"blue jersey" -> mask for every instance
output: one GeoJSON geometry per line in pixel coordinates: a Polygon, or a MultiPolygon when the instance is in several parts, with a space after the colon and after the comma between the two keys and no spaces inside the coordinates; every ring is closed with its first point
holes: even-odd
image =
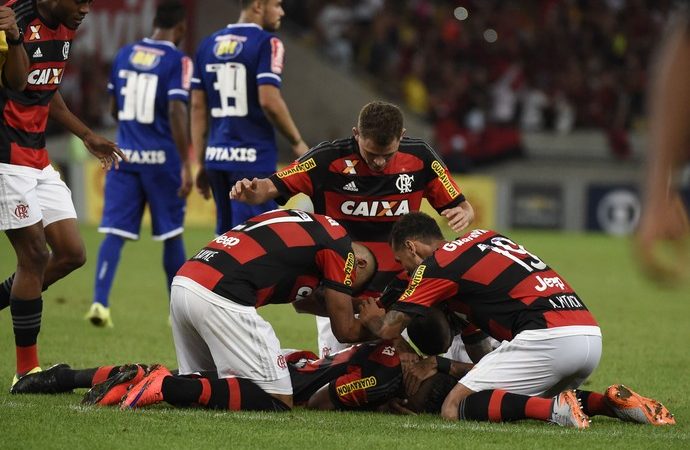
{"type": "Polygon", "coordinates": [[[277,151],[273,127],[264,114],[258,99],[258,85],[269,84],[280,88],[284,56],[284,46],[277,37],[254,24],[232,24],[204,39],[198,48],[195,60],[195,72],[191,88],[205,91],[210,120],[205,157],[206,168],[216,170],[274,172],[277,164],[277,151]]]}
{"type": "Polygon", "coordinates": [[[168,113],[169,101],[174,100],[188,101],[193,66],[191,60],[175,47],[172,42],[154,40],[146,38],[140,41],[122,48],[118,53],[114,61],[108,86],[110,94],[115,97],[119,124],[117,135],[117,144],[127,156],[130,162],[120,162],[120,168],[124,170],[144,171],[157,170],[180,170],[181,160],[171,132],[168,113]]]}

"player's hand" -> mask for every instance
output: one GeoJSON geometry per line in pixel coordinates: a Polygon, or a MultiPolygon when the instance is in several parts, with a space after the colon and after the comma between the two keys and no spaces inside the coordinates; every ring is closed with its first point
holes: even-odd
{"type": "Polygon", "coordinates": [[[403,372],[403,381],[405,386],[406,394],[410,397],[416,393],[422,382],[437,373],[436,361],[435,357],[427,357],[416,363],[407,367],[403,372]]]}
{"type": "Polygon", "coordinates": [[[445,217],[448,221],[448,224],[454,232],[460,232],[471,224],[474,219],[474,209],[468,201],[464,201],[459,205],[453,208],[449,208],[441,212],[441,215],[445,217]]]}
{"type": "Polygon", "coordinates": [[[673,191],[668,197],[649,204],[644,211],[635,237],[635,241],[638,258],[643,270],[654,280],[663,284],[676,284],[688,275],[688,267],[690,267],[690,241],[690,226],[688,220],[688,214],[678,193],[673,191]]]}
{"type": "Polygon", "coordinates": [[[193,184],[193,178],[191,170],[191,166],[188,162],[182,165],[181,176],[181,184],[178,190],[178,198],[186,198],[190,194],[193,184]]]}
{"type": "Polygon", "coordinates": [[[362,323],[366,324],[373,320],[377,318],[381,318],[385,316],[385,310],[378,305],[376,299],[370,297],[362,300],[359,306],[359,318],[362,323]]]}
{"type": "Polygon", "coordinates": [[[108,170],[114,166],[116,169],[119,168],[119,161],[122,160],[127,161],[127,157],[118,147],[115,143],[97,134],[90,132],[82,139],[85,146],[89,152],[99,159],[103,169],[108,170]]]}
{"type": "Polygon", "coordinates": [[[14,11],[12,8],[5,6],[0,6],[0,31],[4,31],[9,38],[14,40],[18,39],[19,35],[19,29],[17,25],[14,11]]]}
{"type": "Polygon", "coordinates": [[[229,196],[231,200],[236,200],[251,204],[255,204],[262,203],[257,200],[259,193],[259,178],[254,178],[251,180],[244,178],[244,179],[237,181],[231,189],[229,196]]]}
{"type": "Polygon", "coordinates": [[[195,181],[196,188],[198,193],[206,200],[211,199],[211,191],[210,186],[206,172],[205,168],[200,167],[197,173],[195,181]]]}

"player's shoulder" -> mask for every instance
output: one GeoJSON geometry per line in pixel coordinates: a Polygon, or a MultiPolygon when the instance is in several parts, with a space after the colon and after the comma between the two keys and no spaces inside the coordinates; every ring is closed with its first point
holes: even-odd
{"type": "Polygon", "coordinates": [[[356,150],[356,143],[353,137],[345,138],[330,141],[325,141],[320,143],[314,147],[306,154],[302,157],[303,161],[312,157],[320,159],[330,159],[334,160],[346,156],[355,152],[356,150]]]}
{"type": "Polygon", "coordinates": [[[30,22],[37,17],[37,12],[34,0],[10,0],[4,4],[4,6],[11,7],[15,13],[15,17],[18,24],[25,25],[30,22]]]}
{"type": "Polygon", "coordinates": [[[440,156],[427,142],[422,139],[404,136],[400,142],[399,151],[403,153],[408,153],[416,156],[441,160],[440,156]]]}

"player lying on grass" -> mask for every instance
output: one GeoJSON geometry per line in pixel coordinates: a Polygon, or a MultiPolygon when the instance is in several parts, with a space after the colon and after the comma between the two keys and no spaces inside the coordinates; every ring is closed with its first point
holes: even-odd
{"type": "Polygon", "coordinates": [[[436,222],[425,213],[411,213],[396,221],[391,234],[391,243],[395,256],[412,275],[407,289],[387,313],[372,299],[364,301],[360,309],[360,319],[373,333],[384,339],[393,339],[399,336],[415,315],[425,315],[432,308],[443,307],[466,314],[468,319],[502,344],[479,361],[471,371],[462,378],[445,399],[442,410],[443,417],[451,420],[466,419],[482,414],[491,421],[503,421],[538,416],[547,417],[549,398],[557,394],[559,403],[573,414],[563,418],[565,424],[582,428],[589,427],[588,415],[605,414],[627,420],[658,425],[675,423],[673,417],[661,403],[640,396],[621,385],[614,385],[604,394],[574,390],[597,368],[601,354],[601,332],[595,320],[582,301],[566,281],[534,254],[504,236],[490,230],[474,230],[450,242],[445,240],[436,222]]]}
{"type": "MultiPolygon", "coordinates": [[[[376,260],[367,248],[352,242],[343,227],[329,217],[296,210],[275,210],[257,216],[214,239],[181,267],[172,283],[170,305],[173,335],[179,370],[182,375],[213,371],[221,378],[234,377],[228,387],[234,397],[254,402],[263,408],[270,403],[276,409],[289,409],[292,405],[292,388],[288,369],[277,338],[270,324],[257,314],[256,308],[271,303],[289,303],[310,293],[320,285],[324,286],[324,305],[338,338],[343,341],[362,341],[374,337],[355,319],[351,297],[366,284],[376,271],[376,260]]],[[[165,367],[159,366],[150,372],[140,391],[132,391],[125,404],[133,409],[157,401],[163,379],[171,373],[165,367]]]]}
{"type": "MultiPolygon", "coordinates": [[[[321,359],[309,351],[285,351],[285,359],[290,373],[295,404],[318,410],[363,410],[400,413],[418,412],[439,414],[445,398],[472,366],[438,357],[425,358],[410,364],[407,347],[400,348],[401,342],[383,341],[378,343],[358,344],[321,359]]],[[[147,368],[141,365],[109,366],[79,370],[60,364],[44,372],[25,376],[16,384],[22,393],[53,393],[70,392],[74,389],[93,387],[84,395],[83,403],[103,406],[120,404],[130,391],[141,392],[140,386],[148,383],[147,368]]],[[[258,402],[251,397],[260,389],[247,379],[240,384],[236,378],[218,379],[214,372],[197,377],[170,375],[164,377],[156,394],[157,402],[164,401],[178,407],[200,407],[224,410],[283,410],[270,401],[258,402]]],[[[500,420],[537,419],[564,425],[572,425],[581,411],[562,401],[562,397],[542,398],[504,393],[511,401],[502,404],[500,420]]],[[[418,347],[426,352],[435,353],[445,350],[451,344],[452,332],[444,316],[435,308],[426,316],[413,318],[408,329],[418,347]]],[[[641,417],[636,410],[638,396],[632,392],[632,402],[621,398],[616,394],[631,392],[620,386],[611,386],[604,397],[594,393],[578,391],[578,396],[589,399],[589,412],[634,421],[641,417]]],[[[479,395],[469,397],[463,416],[465,420],[498,421],[487,397],[479,395]]]]}

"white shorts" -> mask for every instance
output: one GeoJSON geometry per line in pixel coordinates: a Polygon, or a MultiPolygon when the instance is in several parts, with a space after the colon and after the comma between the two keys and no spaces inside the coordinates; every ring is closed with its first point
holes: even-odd
{"type": "Polygon", "coordinates": [[[174,278],[171,289],[171,310],[172,330],[180,375],[185,375],[206,371],[217,371],[219,378],[237,377],[251,380],[269,394],[292,395],[292,386],[290,376],[278,339],[270,324],[259,315],[254,307],[242,306],[216,294],[187,278],[178,276],[174,278]]]}
{"type": "Polygon", "coordinates": [[[474,392],[497,389],[501,389],[513,393],[534,396],[553,397],[563,390],[577,388],[588,378],[598,365],[602,350],[602,340],[599,328],[595,326],[575,326],[540,330],[530,330],[519,333],[512,341],[504,341],[497,349],[483,357],[472,370],[458,382],[474,392]]]}
{"type": "Polygon", "coordinates": [[[19,168],[5,164],[0,164],[0,230],[18,229],[30,226],[42,221],[44,228],[52,223],[66,219],[76,219],[77,215],[71,197],[71,191],[62,180],[58,172],[50,165],[41,170],[28,168],[19,168]]]}
{"type": "Polygon", "coordinates": [[[344,343],[340,343],[334,335],[331,329],[330,317],[316,316],[317,331],[318,335],[317,337],[319,357],[322,358],[350,347],[353,344],[344,343]]]}

